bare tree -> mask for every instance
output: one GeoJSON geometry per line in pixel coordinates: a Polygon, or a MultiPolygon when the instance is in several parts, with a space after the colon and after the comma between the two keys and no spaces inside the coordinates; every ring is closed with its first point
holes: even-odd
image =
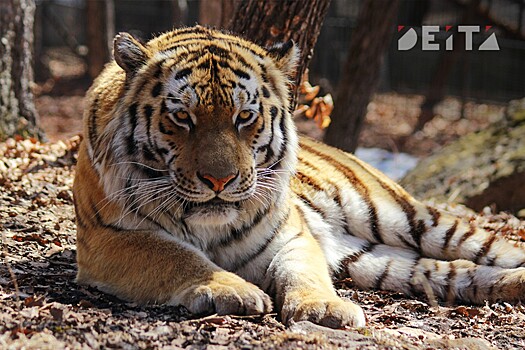
{"type": "Polygon", "coordinates": [[[332,122],[328,128],[324,140],[329,144],[351,152],[355,151],[366,114],[367,106],[379,80],[379,74],[384,54],[388,47],[395,24],[399,0],[363,0],[361,6],[356,27],[352,34],[348,56],[344,69],[343,75],[337,89],[332,116],[332,122]]]}
{"type": "Polygon", "coordinates": [[[34,97],[30,87],[33,82],[33,31],[35,4],[33,0],[0,0],[0,140],[18,134],[22,136],[30,136],[43,138],[43,133],[38,126],[38,115],[34,103],[34,97]]]}
{"type": "Polygon", "coordinates": [[[270,46],[277,43],[294,40],[302,51],[295,80],[295,92],[312,56],[315,44],[331,0],[319,0],[297,1],[290,0],[274,1],[247,0],[240,3],[237,7],[229,27],[232,31],[242,35],[252,41],[264,46],[270,46]]]}
{"type": "Polygon", "coordinates": [[[114,0],[88,0],[86,3],[87,37],[88,55],[87,54],[88,68],[88,73],[93,80],[102,70],[105,64],[110,60],[113,38],[115,34],[114,13],[114,0]]]}

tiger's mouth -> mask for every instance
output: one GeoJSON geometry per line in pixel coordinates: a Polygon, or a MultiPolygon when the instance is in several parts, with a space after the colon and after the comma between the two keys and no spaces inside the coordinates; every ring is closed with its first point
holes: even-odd
{"type": "Polygon", "coordinates": [[[199,225],[224,225],[232,222],[239,214],[241,205],[241,201],[231,202],[216,197],[216,198],[203,202],[190,202],[185,204],[183,217],[188,222],[199,225]]]}
{"type": "Polygon", "coordinates": [[[194,210],[203,210],[201,209],[216,210],[227,209],[229,208],[236,209],[240,208],[241,203],[240,201],[232,202],[224,200],[218,197],[212,199],[204,202],[187,202],[184,208],[186,212],[194,210]]]}
{"type": "Polygon", "coordinates": [[[216,197],[205,202],[188,202],[184,207],[184,211],[187,215],[196,214],[219,214],[232,210],[238,210],[241,206],[241,202],[228,202],[223,199],[216,197]]]}

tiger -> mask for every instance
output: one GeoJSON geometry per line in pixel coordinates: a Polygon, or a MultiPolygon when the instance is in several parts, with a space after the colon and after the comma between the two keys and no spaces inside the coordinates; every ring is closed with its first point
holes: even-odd
{"type": "Polygon", "coordinates": [[[525,296],[525,246],[490,233],[459,217],[416,200],[392,180],[353,155],[298,134],[292,120],[293,80],[299,55],[298,46],[291,41],[266,48],[231,33],[199,26],[174,29],[143,43],[127,33],[119,33],[114,40],[114,56],[87,92],[82,141],[80,146],[73,189],[77,228],[77,282],[140,304],[182,305],[195,315],[217,314],[258,315],[275,311],[285,326],[302,320],[333,328],[366,326],[366,317],[360,305],[339,296],[334,286],[335,277],[349,276],[357,288],[395,291],[417,299],[431,295],[446,302],[482,304],[488,301],[520,302],[525,296]]]}

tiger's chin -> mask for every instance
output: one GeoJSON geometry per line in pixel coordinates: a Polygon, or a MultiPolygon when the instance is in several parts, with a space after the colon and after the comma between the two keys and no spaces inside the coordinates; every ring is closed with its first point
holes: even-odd
{"type": "Polygon", "coordinates": [[[238,218],[239,214],[240,202],[228,202],[221,200],[216,200],[214,199],[210,201],[201,203],[191,203],[186,206],[185,210],[184,219],[188,224],[200,226],[222,226],[231,224],[238,218]]]}

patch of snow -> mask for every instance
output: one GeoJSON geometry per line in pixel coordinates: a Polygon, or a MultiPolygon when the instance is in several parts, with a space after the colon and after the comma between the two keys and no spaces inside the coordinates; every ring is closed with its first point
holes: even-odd
{"type": "Polygon", "coordinates": [[[394,153],[378,148],[358,148],[355,153],[358,158],[373,166],[395,181],[400,180],[406,173],[417,165],[419,158],[410,155],[405,153],[394,153]]]}

